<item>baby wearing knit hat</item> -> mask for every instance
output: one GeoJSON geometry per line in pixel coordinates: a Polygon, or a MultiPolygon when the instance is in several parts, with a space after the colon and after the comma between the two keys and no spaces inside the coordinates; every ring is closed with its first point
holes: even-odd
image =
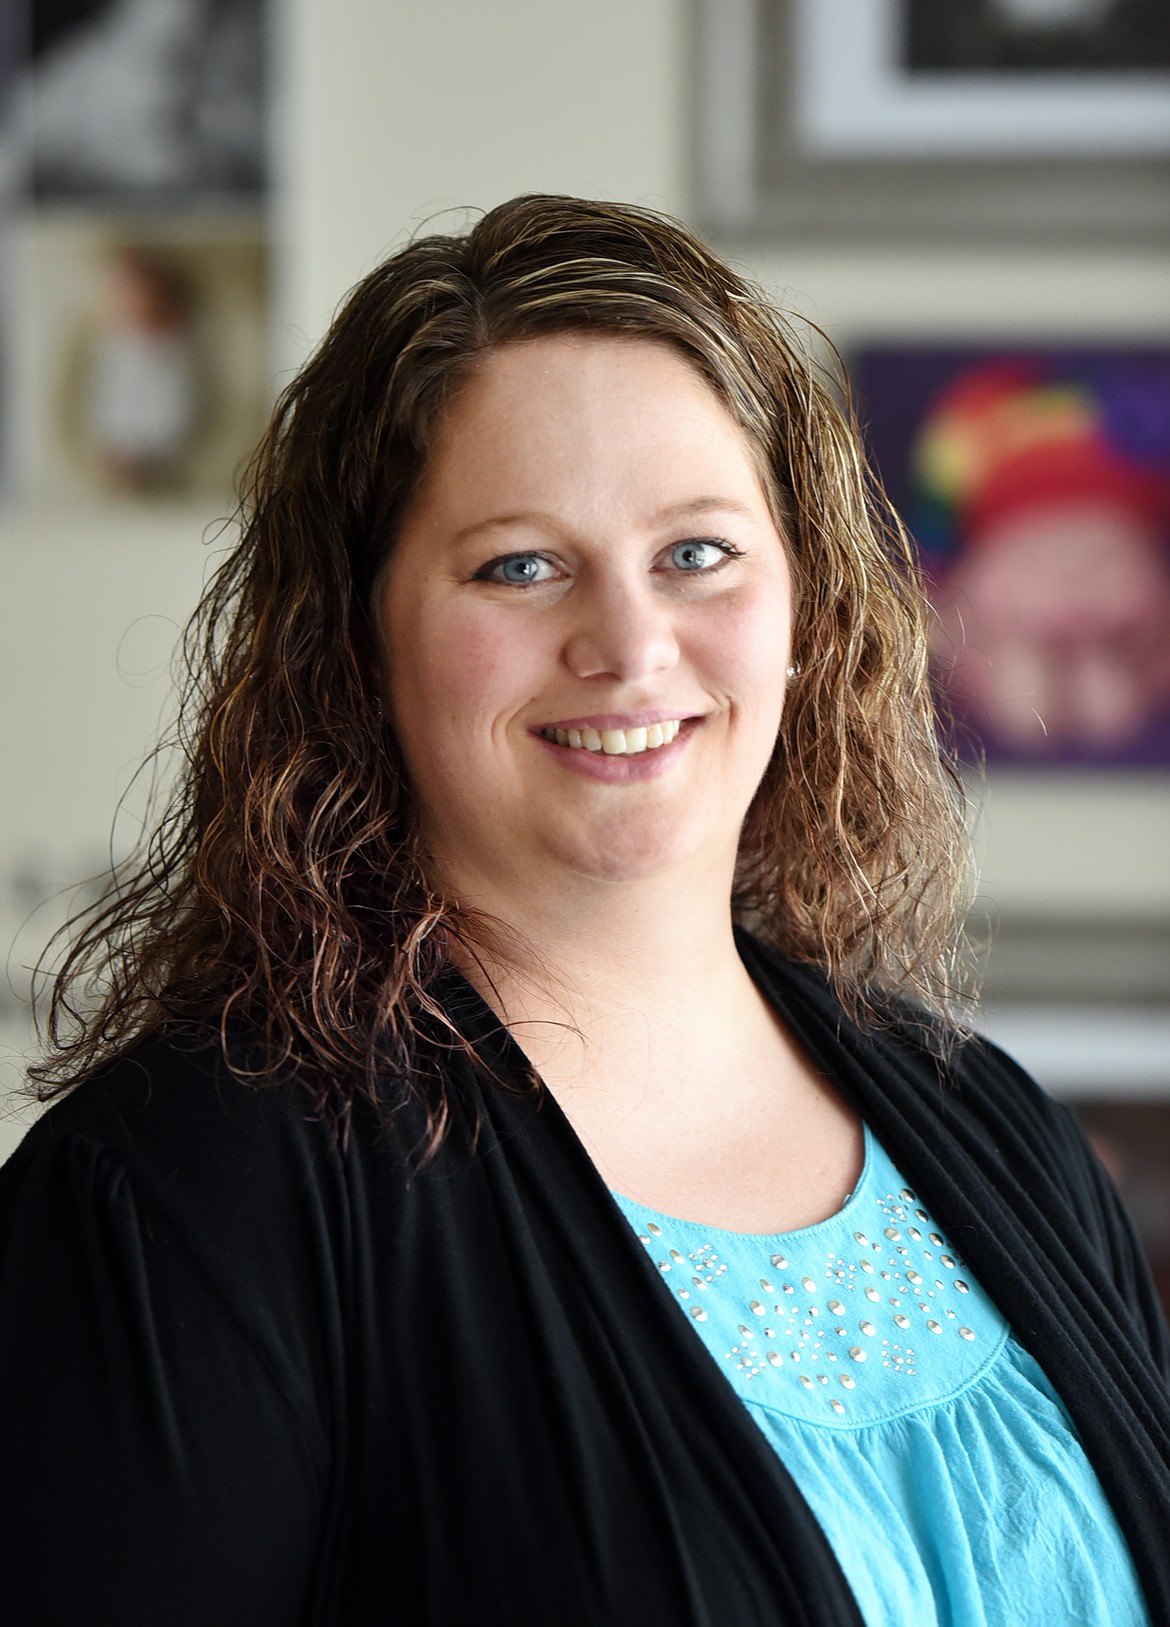
{"type": "Polygon", "coordinates": [[[966,368],[933,402],[913,451],[918,500],[912,520],[934,578],[934,597],[940,616],[935,652],[956,709],[992,749],[1030,756],[1112,754],[1138,738],[1170,704],[1170,384],[1164,371],[1114,365],[1085,376],[1069,376],[1033,358],[1007,358],[966,368]]]}

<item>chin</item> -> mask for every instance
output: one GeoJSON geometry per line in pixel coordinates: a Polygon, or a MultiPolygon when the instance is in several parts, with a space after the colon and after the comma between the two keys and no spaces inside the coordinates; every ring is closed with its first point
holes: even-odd
{"type": "Polygon", "coordinates": [[[558,856],[566,866],[580,876],[612,883],[643,881],[675,871],[695,857],[707,844],[699,831],[677,827],[649,826],[640,821],[625,820],[602,831],[595,831],[560,846],[558,856]]]}

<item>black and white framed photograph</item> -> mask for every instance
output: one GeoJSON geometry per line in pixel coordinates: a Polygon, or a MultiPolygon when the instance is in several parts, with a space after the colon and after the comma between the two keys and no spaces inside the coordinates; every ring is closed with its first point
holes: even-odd
{"type": "Polygon", "coordinates": [[[1086,75],[1143,73],[1170,68],[1170,12],[1160,0],[950,0],[943,6],[936,0],[901,0],[901,62],[907,73],[1076,73],[1086,75]]]}
{"type": "Polygon", "coordinates": [[[266,101],[265,0],[23,0],[18,12],[22,46],[16,81],[16,117],[25,186],[35,199],[95,203],[147,202],[168,207],[223,198],[257,199],[264,189],[266,172],[266,101]]]}
{"type": "Polygon", "coordinates": [[[12,6],[0,6],[0,502],[7,500],[11,492],[11,448],[9,434],[8,392],[10,379],[12,334],[19,321],[19,314],[14,306],[12,282],[12,229],[14,210],[14,177],[16,165],[16,149],[12,128],[13,75],[19,46],[17,22],[12,6]]]}

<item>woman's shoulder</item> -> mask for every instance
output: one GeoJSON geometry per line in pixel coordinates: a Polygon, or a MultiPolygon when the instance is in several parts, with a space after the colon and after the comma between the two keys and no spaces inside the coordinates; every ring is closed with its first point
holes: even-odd
{"type": "Polygon", "coordinates": [[[314,1114],[311,1094],[295,1079],[252,1085],[228,1068],[218,1044],[174,1032],[148,1037],[73,1088],[41,1116],[0,1171],[0,1229],[8,1233],[21,1215],[26,1223],[51,1225],[72,1206],[98,1217],[132,1213],[137,1225],[163,1227],[203,1254],[229,1255],[247,1237],[251,1251],[266,1237],[283,1237],[287,1246],[323,1224],[329,1231],[345,1224],[347,1175],[342,1147],[332,1127],[314,1114]]]}
{"type": "MultiPolygon", "coordinates": [[[[77,1086],[39,1119],[0,1172],[0,1379],[6,1394],[23,1396],[24,1414],[5,1418],[3,1454],[33,1480],[59,1472],[36,1459],[54,1441],[82,1485],[122,1485],[112,1510],[97,1504],[87,1514],[96,1531],[105,1517],[164,1532],[205,1476],[207,1496],[232,1498],[227,1479],[287,1496],[291,1525],[303,1539],[330,1463],[331,1347],[339,1337],[351,1249],[344,1184],[326,1126],[308,1121],[309,1096],[286,1087],[252,1088],[234,1077],[210,1047],[170,1034],[145,1040],[77,1086]],[[181,1500],[159,1492],[182,1483],[181,1500]]],[[[272,1534],[262,1521],[250,1532],[259,1553],[272,1534]]],[[[238,1580],[229,1572],[205,1578],[211,1591],[238,1580]]],[[[40,1526],[17,1524],[40,1544],[40,1526]]]]}
{"type": "Polygon", "coordinates": [[[853,1001],[836,988],[823,966],[792,960],[762,939],[743,930],[736,932],[742,955],[777,1007],[811,1032],[822,1032],[843,1049],[899,1061],[908,1082],[945,1107],[959,1097],[992,1105],[1000,1099],[1029,1105],[1030,1110],[1046,1114],[1060,1106],[1016,1060],[975,1028],[957,1021],[953,1023],[899,995],[873,991],[862,993],[853,1001]]]}
{"type": "Polygon", "coordinates": [[[940,1017],[899,998],[874,998],[860,1018],[835,988],[823,968],[792,962],[766,944],[743,934],[741,948],[765,990],[823,1064],[845,1066],[865,1100],[859,1104],[866,1116],[907,1115],[923,1131],[982,1145],[1003,1159],[1017,1156],[1030,1166],[1046,1164],[1054,1177],[1082,1180],[1087,1147],[1071,1108],[1051,1095],[1018,1061],[974,1027],[949,1026],[940,1017]]]}
{"type": "Polygon", "coordinates": [[[156,1164],[161,1171],[176,1161],[186,1162],[207,1146],[218,1159],[228,1145],[246,1147],[250,1157],[259,1149],[316,1138],[308,1093],[288,1080],[252,1085],[240,1067],[229,1068],[218,1040],[174,1028],[144,1037],[58,1098],[29,1131],[13,1158],[27,1160],[67,1140],[84,1141],[147,1166],[156,1164]]]}

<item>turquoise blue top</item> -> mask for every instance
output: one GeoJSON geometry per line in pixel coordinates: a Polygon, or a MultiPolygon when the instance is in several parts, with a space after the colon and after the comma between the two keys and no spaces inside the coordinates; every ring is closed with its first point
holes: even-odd
{"type": "Polygon", "coordinates": [[[1006,1322],[867,1126],[865,1164],[859,1183],[836,1216],[811,1227],[776,1235],[743,1234],[659,1214],[617,1193],[613,1194],[673,1289],[679,1305],[796,1481],[827,1534],[869,1627],[1149,1627],[1131,1556],[1066,1410],[1038,1363],[1016,1343],[1006,1322]]]}

